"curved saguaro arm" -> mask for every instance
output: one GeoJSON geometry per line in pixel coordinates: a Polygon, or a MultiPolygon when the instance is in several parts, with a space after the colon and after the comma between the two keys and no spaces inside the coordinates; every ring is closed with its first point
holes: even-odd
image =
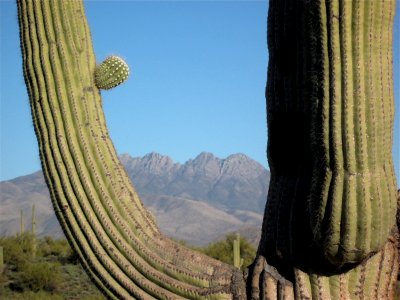
{"type": "Polygon", "coordinates": [[[289,299],[394,299],[397,272],[399,267],[398,242],[396,187],[391,153],[394,106],[392,68],[392,30],[396,1],[353,0],[323,0],[309,1],[287,0],[271,0],[268,15],[268,37],[269,55],[268,78],[266,91],[268,126],[268,158],[271,171],[271,178],[257,259],[250,270],[248,283],[252,299],[259,299],[266,295],[285,295],[289,299]],[[293,281],[295,294],[278,290],[291,285],[287,280],[293,281]],[[267,267],[267,262],[277,268],[267,267]],[[265,286],[258,284],[264,280],[265,286]],[[276,273],[284,275],[281,279],[276,273]]]}
{"type": "Polygon", "coordinates": [[[362,299],[381,300],[379,299],[396,300],[397,279],[399,267],[399,258],[397,246],[398,244],[398,234],[391,235],[383,249],[370,258],[364,261],[350,270],[329,276],[322,275],[308,271],[307,272],[296,268],[294,272],[296,285],[295,292],[296,299],[344,299],[349,300],[362,299]]]}
{"type": "Polygon", "coordinates": [[[392,156],[392,136],[394,108],[392,68],[392,30],[396,1],[334,0],[308,1],[284,0],[270,2],[268,21],[268,41],[270,58],[268,70],[267,99],[268,127],[268,157],[271,170],[271,179],[263,228],[263,239],[261,247],[269,262],[292,265],[325,273],[336,272],[358,263],[383,248],[396,222],[396,186],[392,156]]]}
{"type": "Polygon", "coordinates": [[[107,130],[99,91],[94,81],[96,63],[82,1],[42,1],[18,0],[18,8],[24,73],[29,95],[35,130],[38,139],[42,166],[57,216],[67,237],[87,271],[98,286],[109,298],[168,299],[190,298],[197,299],[222,299],[243,298],[244,288],[243,276],[237,269],[185,248],[161,235],[153,219],[144,208],[118,159],[107,130]]]}

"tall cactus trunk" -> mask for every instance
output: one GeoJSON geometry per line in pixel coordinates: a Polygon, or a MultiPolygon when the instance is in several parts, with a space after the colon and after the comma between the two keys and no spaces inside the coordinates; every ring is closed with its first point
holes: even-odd
{"type": "Polygon", "coordinates": [[[70,243],[79,256],[84,267],[99,287],[109,298],[168,299],[191,298],[225,299],[240,298],[244,290],[243,277],[237,269],[185,248],[161,235],[153,220],[142,204],[119,160],[108,134],[99,91],[94,82],[94,72],[96,65],[89,29],[84,14],[82,1],[40,1],[18,0],[18,8],[24,73],[29,95],[34,125],[39,144],[42,166],[57,216],[70,243]]]}
{"type": "Polygon", "coordinates": [[[271,182],[268,198],[264,233],[269,255],[304,266],[336,271],[349,263],[358,263],[382,248],[395,224],[397,206],[396,199],[396,187],[391,149],[394,107],[392,69],[392,29],[395,1],[370,1],[358,0],[306,1],[288,0],[284,1],[272,1],[269,13],[269,48],[270,58],[268,72],[267,101],[269,134],[268,151],[271,170],[271,182]]]}
{"type": "Polygon", "coordinates": [[[0,276],[3,272],[4,268],[4,253],[3,246],[0,246],[0,276]]]}
{"type": "Polygon", "coordinates": [[[24,223],[24,218],[23,211],[21,208],[20,213],[20,230],[19,232],[21,237],[24,233],[25,228],[24,223]]]}
{"type": "Polygon", "coordinates": [[[393,112],[393,95],[391,61],[391,31],[395,1],[331,0],[302,1],[294,0],[271,0],[268,21],[268,40],[270,55],[268,72],[267,99],[269,134],[268,153],[271,170],[271,181],[258,256],[246,279],[249,287],[246,297],[244,278],[239,270],[187,249],[161,235],[151,216],[144,208],[119,161],[107,130],[99,91],[95,84],[95,59],[82,1],[17,0],[24,73],[43,169],[56,214],[69,241],[90,276],[107,297],[115,299],[137,298],[142,299],[242,299],[250,298],[345,299],[366,298],[364,290],[377,299],[391,298],[398,266],[395,188],[391,155],[393,112]]]}
{"type": "Polygon", "coordinates": [[[34,236],[36,236],[36,221],[35,208],[35,204],[33,204],[32,207],[31,225],[31,234],[34,236]]]}
{"type": "MultiPolygon", "coordinates": [[[[392,136],[394,108],[392,68],[392,30],[396,1],[334,0],[304,1],[292,0],[271,0],[269,9],[268,22],[269,67],[266,93],[268,125],[268,158],[271,171],[271,179],[257,261],[265,260],[295,284],[295,297],[309,299],[393,299],[398,267],[396,212],[396,189],[392,156],[392,136]]],[[[255,283],[260,275],[259,271],[252,276],[255,283]]]]}

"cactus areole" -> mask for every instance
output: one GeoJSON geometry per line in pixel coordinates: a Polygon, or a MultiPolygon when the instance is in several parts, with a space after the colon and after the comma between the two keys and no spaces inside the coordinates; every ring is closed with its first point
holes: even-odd
{"type": "Polygon", "coordinates": [[[392,298],[398,262],[395,219],[397,206],[391,151],[393,118],[392,47],[392,27],[395,1],[333,0],[300,1],[294,0],[270,0],[268,18],[269,64],[268,68],[267,103],[269,137],[268,144],[268,157],[271,169],[271,180],[262,231],[262,236],[256,260],[245,275],[238,269],[181,246],[162,235],[149,212],[145,209],[121,164],[108,134],[99,89],[109,89],[125,81],[130,71],[124,62],[113,56],[97,66],[82,1],[44,1],[17,0],[24,75],[28,91],[34,126],[38,140],[42,167],[56,214],[69,241],[89,275],[109,299],[279,299],[330,299],[355,299],[365,291],[375,299],[392,298]]]}

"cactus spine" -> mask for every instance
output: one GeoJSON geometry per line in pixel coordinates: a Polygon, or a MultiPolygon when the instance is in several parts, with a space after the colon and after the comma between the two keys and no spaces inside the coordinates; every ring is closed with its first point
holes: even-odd
{"type": "Polygon", "coordinates": [[[81,1],[40,1],[18,0],[18,6],[24,74],[28,90],[35,129],[38,139],[42,166],[57,216],[69,241],[80,257],[82,263],[98,286],[109,298],[120,299],[132,298],[145,299],[177,299],[186,298],[229,299],[244,293],[244,282],[237,269],[190,250],[162,236],[138,197],[119,161],[107,130],[99,91],[95,84],[95,59],[89,30],[81,1]]]}

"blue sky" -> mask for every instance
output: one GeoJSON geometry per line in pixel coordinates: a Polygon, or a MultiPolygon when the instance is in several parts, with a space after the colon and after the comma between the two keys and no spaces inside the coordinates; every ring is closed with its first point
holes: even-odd
{"type": "MultiPolygon", "coordinates": [[[[112,54],[116,54],[126,59],[131,69],[131,76],[125,84],[115,89],[101,93],[110,133],[118,152],[139,156],[154,151],[170,156],[174,161],[183,162],[203,151],[209,151],[222,158],[234,153],[244,153],[267,167],[266,152],[267,135],[264,94],[267,63],[266,30],[267,1],[87,1],[85,7],[92,34],[96,56],[99,61],[112,54]]],[[[14,1],[0,0],[0,159],[0,181],[31,173],[40,169],[40,163],[21,66],[16,6],[14,1]]],[[[398,3],[395,30],[395,89],[397,116],[395,127],[396,171],[400,177],[399,145],[400,127],[400,67],[399,63],[400,23],[400,3],[398,3]]]]}

